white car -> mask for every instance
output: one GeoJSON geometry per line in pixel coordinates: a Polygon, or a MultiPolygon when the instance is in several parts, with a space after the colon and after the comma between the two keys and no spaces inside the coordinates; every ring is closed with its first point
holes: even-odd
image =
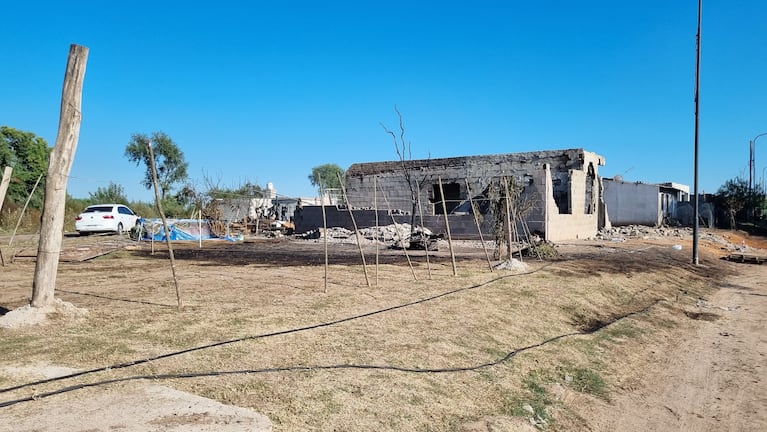
{"type": "Polygon", "coordinates": [[[99,232],[115,232],[120,235],[126,230],[130,230],[131,228],[140,224],[140,217],[134,213],[131,209],[124,205],[118,204],[100,204],[89,206],[75,218],[75,229],[82,235],[99,232]]]}

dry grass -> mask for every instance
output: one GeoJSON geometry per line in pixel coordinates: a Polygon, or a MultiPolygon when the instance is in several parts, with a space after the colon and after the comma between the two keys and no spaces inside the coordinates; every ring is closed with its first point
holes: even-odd
{"type": "MultiPolygon", "coordinates": [[[[485,262],[471,257],[459,261],[460,275],[454,278],[447,260],[433,265],[434,279],[428,280],[425,264],[417,259],[418,282],[413,280],[405,262],[380,266],[377,287],[366,287],[360,266],[332,265],[329,291],[323,294],[323,267],[314,265],[275,266],[236,254],[196,254],[177,263],[185,309],[177,311],[169,265],[160,255],[149,256],[146,250],[120,253],[88,262],[60,265],[57,297],[89,310],[88,318],[76,320],[61,317],[48,327],[1,330],[0,367],[39,364],[66,366],[79,369],[98,368],[227,340],[244,340],[124,368],[1,394],[4,401],[57,389],[73,384],[134,376],[169,374],[203,374],[199,377],[164,379],[166,385],[238,406],[249,407],[270,417],[277,430],[459,430],[479,418],[528,415],[523,406],[530,405],[549,429],[577,429],[581,421],[568,410],[562,395],[571,392],[608,399],[612,387],[630,385],[643,344],[662,341],[666,332],[689,320],[683,310],[711,289],[722,268],[692,268],[686,256],[663,245],[582,246],[560,248],[560,260],[553,262],[530,261],[529,274],[489,273],[485,262]],[[647,312],[625,318],[592,334],[570,336],[520,353],[501,364],[460,372],[412,372],[361,367],[374,366],[413,369],[467,368],[497,361],[511,352],[561,335],[592,330],[654,304],[647,312]],[[256,336],[330,322],[438,295],[459,288],[467,289],[427,301],[328,326],[266,337],[256,336]]],[[[10,310],[25,303],[34,263],[17,262],[5,273],[0,305],[10,310]]],[[[20,377],[0,373],[2,387],[26,382],[20,377]]],[[[282,250],[280,244],[242,244],[232,247],[282,250]]],[[[319,244],[304,244],[298,249],[319,248],[319,244]]],[[[78,391],[100,391],[98,387],[78,391]]]]}

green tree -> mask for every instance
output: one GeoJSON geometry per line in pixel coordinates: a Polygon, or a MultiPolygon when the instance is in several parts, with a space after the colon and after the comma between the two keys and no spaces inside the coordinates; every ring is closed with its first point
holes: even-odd
{"type": "Polygon", "coordinates": [[[148,189],[152,189],[153,185],[149,151],[146,144],[151,143],[153,150],[160,192],[161,200],[165,200],[166,196],[176,184],[184,182],[188,178],[187,170],[188,166],[183,153],[167,134],[160,132],[153,132],[151,137],[144,134],[133,134],[125,150],[125,156],[137,165],[144,164],[145,168],[145,174],[142,184],[148,189]]]}
{"type": "Polygon", "coordinates": [[[765,196],[759,189],[749,190],[748,181],[740,177],[728,180],[718,189],[716,196],[716,202],[726,213],[728,217],[731,229],[736,229],[738,221],[745,221],[749,219],[750,214],[756,209],[760,209],[764,206],[765,196]]]}
{"type": "Polygon", "coordinates": [[[323,164],[312,168],[312,172],[308,177],[311,184],[316,187],[324,189],[325,191],[330,190],[332,194],[338,196],[338,192],[341,188],[341,183],[339,179],[344,177],[345,172],[341,167],[336,164],[323,164]]]}
{"type": "Polygon", "coordinates": [[[95,193],[89,193],[89,201],[94,204],[103,203],[128,204],[128,200],[125,194],[124,189],[121,185],[110,182],[106,188],[98,187],[95,193]]]}
{"type": "Polygon", "coordinates": [[[5,165],[13,168],[12,179],[9,186],[6,199],[18,203],[26,202],[27,197],[32,190],[39,177],[43,175],[42,179],[30,201],[30,206],[34,208],[41,208],[43,199],[45,178],[49,156],[52,150],[44,139],[30,132],[21,131],[5,126],[0,126],[0,172],[5,165]]]}

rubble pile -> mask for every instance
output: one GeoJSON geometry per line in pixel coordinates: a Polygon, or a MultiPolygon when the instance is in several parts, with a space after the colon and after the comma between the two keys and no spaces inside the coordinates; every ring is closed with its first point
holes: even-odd
{"type": "MultiPolygon", "coordinates": [[[[359,229],[361,244],[372,244],[379,243],[394,248],[406,248],[423,249],[427,247],[431,250],[438,250],[439,240],[443,237],[434,234],[426,228],[416,227],[413,238],[411,240],[411,224],[402,224],[363,228],[359,229]]],[[[329,242],[338,243],[356,243],[357,241],[354,231],[339,227],[327,228],[327,237],[329,242]]],[[[295,236],[301,239],[312,240],[323,239],[323,227],[295,236]]]]}
{"type": "MultiPolygon", "coordinates": [[[[689,227],[676,227],[662,226],[656,227],[636,225],[629,225],[600,230],[594,238],[600,240],[619,242],[632,238],[638,238],[648,240],[667,238],[676,238],[684,240],[691,240],[693,235],[693,230],[689,227]]],[[[710,232],[702,231],[699,234],[699,240],[719,245],[723,250],[730,251],[747,252],[757,250],[749,246],[744,242],[740,244],[734,244],[716,234],[710,232]]]]}
{"type": "Polygon", "coordinates": [[[621,226],[608,229],[602,229],[596,234],[595,239],[600,240],[610,240],[617,241],[624,240],[628,238],[657,239],[671,237],[685,239],[692,237],[692,228],[678,227],[672,227],[664,226],[656,227],[637,225],[629,225],[627,226],[621,226]]]}

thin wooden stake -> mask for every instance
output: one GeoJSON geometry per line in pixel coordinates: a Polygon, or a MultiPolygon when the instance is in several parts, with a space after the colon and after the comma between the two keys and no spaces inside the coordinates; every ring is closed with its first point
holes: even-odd
{"type": "Polygon", "coordinates": [[[375,284],[376,288],[378,287],[379,277],[379,243],[378,239],[379,233],[379,222],[377,202],[377,177],[375,176],[373,177],[374,187],[374,201],[375,223],[375,231],[376,235],[375,244],[375,284]]]}
{"type": "MultiPolygon", "coordinates": [[[[43,176],[41,173],[37,180],[27,198],[20,214],[9,242],[9,246],[12,246],[16,234],[24,215],[26,210],[33,195],[43,176]]],[[[63,226],[63,220],[62,223],[63,226]]]]}
{"type": "Polygon", "coordinates": [[[388,212],[395,227],[397,233],[397,237],[399,240],[411,271],[413,278],[417,281],[418,279],[416,274],[406,247],[404,245],[404,239],[401,234],[399,226],[391,212],[391,207],[389,203],[388,198],[379,183],[379,188],[381,188],[381,192],[383,196],[387,206],[388,212]]]}
{"type": "Polygon", "coordinates": [[[507,179],[504,175],[503,179],[505,191],[506,222],[507,226],[507,246],[508,260],[511,261],[512,259],[512,236],[511,227],[510,204],[509,190],[508,185],[507,179]]]}
{"type": "Polygon", "coordinates": [[[452,265],[453,271],[453,276],[457,276],[457,270],[452,240],[448,219],[446,207],[445,198],[441,177],[438,177],[438,180],[440,193],[446,230],[448,237],[449,248],[451,256],[452,265]]]}
{"type": "Polygon", "coordinates": [[[179,309],[183,307],[178,280],[176,273],[175,259],[172,244],[170,237],[170,233],[166,218],[162,206],[158,189],[158,182],[154,158],[154,153],[152,147],[151,142],[147,142],[147,146],[149,151],[149,162],[151,169],[153,181],[156,206],[162,220],[171,266],[172,275],[174,280],[175,288],[177,299],[177,305],[179,309]]]}
{"type": "Polygon", "coordinates": [[[340,176],[337,173],[337,177],[341,186],[344,200],[353,225],[354,230],[357,243],[361,257],[364,273],[366,281],[368,287],[371,287],[371,285],[368,274],[364,253],[362,248],[361,241],[359,233],[355,219],[349,202],[344,183],[340,176]]]}
{"type": "MultiPolygon", "coordinates": [[[[420,217],[420,221],[421,229],[425,229],[424,224],[423,211],[421,202],[420,197],[420,188],[416,179],[416,186],[419,193],[417,197],[417,203],[420,217]]],[[[425,255],[427,266],[428,274],[430,281],[432,278],[432,273],[430,263],[430,256],[428,248],[428,242],[426,242],[425,247],[425,255]]]]}
{"type": "MultiPolygon", "coordinates": [[[[516,202],[512,203],[511,196],[511,192],[508,185],[508,178],[506,181],[506,191],[508,199],[507,201],[510,209],[511,219],[513,222],[513,228],[512,234],[514,243],[518,245],[521,241],[521,237],[519,235],[517,227],[519,219],[517,210],[516,202]]],[[[518,251],[520,263],[523,261],[522,250],[521,246],[518,251]]],[[[516,191],[515,193],[515,202],[516,200],[516,191]]]]}
{"type": "Polygon", "coordinates": [[[327,293],[328,287],[328,243],[327,222],[324,199],[324,190],[322,184],[322,180],[321,176],[318,171],[317,175],[320,188],[320,195],[323,225],[324,251],[324,257],[325,261],[324,270],[324,293],[327,293]]]}
{"type": "Polygon", "coordinates": [[[474,203],[472,194],[469,183],[467,178],[465,178],[465,183],[467,188],[467,192],[472,210],[472,215],[473,213],[475,223],[477,227],[480,239],[487,261],[490,271],[492,272],[494,271],[488,251],[486,245],[484,241],[483,235],[477,213],[477,209],[474,203]]]}

